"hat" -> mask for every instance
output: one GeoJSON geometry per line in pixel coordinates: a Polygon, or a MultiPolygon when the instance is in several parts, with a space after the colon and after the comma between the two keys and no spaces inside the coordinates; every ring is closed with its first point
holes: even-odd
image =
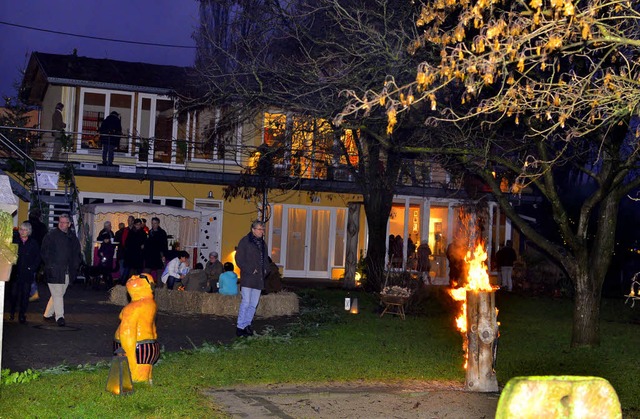
{"type": "Polygon", "coordinates": [[[118,117],[120,116],[118,112],[117,111],[113,111],[109,114],[111,115],[115,115],[114,116],[118,117]]]}

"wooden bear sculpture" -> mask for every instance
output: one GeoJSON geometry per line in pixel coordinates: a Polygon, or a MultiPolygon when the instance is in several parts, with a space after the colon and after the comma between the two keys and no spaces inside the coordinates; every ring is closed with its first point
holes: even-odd
{"type": "Polygon", "coordinates": [[[145,382],[152,383],[152,366],[158,360],[160,353],[160,347],[157,341],[157,334],[155,321],[157,308],[153,293],[154,284],[152,277],[143,274],[132,276],[126,283],[127,290],[131,298],[131,302],[124,307],[120,314],[120,324],[115,333],[114,351],[121,346],[126,354],[131,371],[132,381],[137,382],[145,382]]]}

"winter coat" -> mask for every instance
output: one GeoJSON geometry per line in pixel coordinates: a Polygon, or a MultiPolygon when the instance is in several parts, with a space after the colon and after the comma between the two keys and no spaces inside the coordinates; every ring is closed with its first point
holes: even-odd
{"type": "Polygon", "coordinates": [[[223,265],[219,260],[215,260],[217,261],[213,263],[209,261],[207,262],[204,270],[206,274],[209,285],[208,292],[217,292],[218,288],[217,283],[221,274],[222,274],[224,270],[223,265]]]}
{"type": "Polygon", "coordinates": [[[47,282],[53,284],[65,284],[65,274],[69,273],[69,279],[70,283],[75,281],[81,261],[80,243],[76,235],[70,229],[66,233],[58,228],[49,231],[43,240],[41,251],[41,256],[45,266],[45,273],[47,282]]]}
{"type": "Polygon", "coordinates": [[[167,256],[168,247],[167,234],[162,228],[158,228],[158,230],[150,230],[149,234],[144,246],[144,252],[145,268],[152,269],[161,269],[165,266],[162,260],[162,256],[167,256]]]}
{"type": "Polygon", "coordinates": [[[40,252],[40,247],[35,239],[29,237],[24,243],[19,237],[16,242],[18,245],[18,257],[16,265],[13,269],[16,273],[16,278],[17,282],[23,282],[31,284],[34,279],[39,267],[41,261],[40,252]]]}
{"type": "Polygon", "coordinates": [[[260,247],[251,239],[255,237],[251,231],[249,234],[243,237],[237,246],[235,258],[236,264],[240,269],[240,286],[244,287],[263,290],[264,286],[264,278],[270,273],[270,267],[268,261],[268,254],[266,245],[263,239],[259,239],[260,247]]]}
{"type": "Polygon", "coordinates": [[[100,134],[100,141],[102,145],[118,146],[122,133],[121,120],[115,115],[111,114],[106,117],[100,126],[99,130],[100,134]]]}
{"type": "Polygon", "coordinates": [[[143,254],[143,247],[146,243],[147,237],[145,232],[141,229],[138,230],[132,229],[127,236],[124,249],[124,266],[136,269],[142,269],[144,261],[143,254]]]}
{"type": "Polygon", "coordinates": [[[193,269],[188,272],[181,281],[184,286],[186,291],[207,292],[207,277],[203,269],[193,269]]]}

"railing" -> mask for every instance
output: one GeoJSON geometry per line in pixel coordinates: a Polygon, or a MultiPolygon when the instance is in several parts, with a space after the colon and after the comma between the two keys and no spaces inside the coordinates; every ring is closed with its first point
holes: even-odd
{"type": "MultiPolygon", "coordinates": [[[[334,155],[329,151],[320,152],[308,149],[296,149],[280,147],[254,146],[239,144],[225,144],[218,148],[187,140],[173,139],[143,138],[139,136],[123,135],[118,137],[126,140],[126,147],[115,149],[116,160],[129,159],[131,164],[140,167],[164,167],[214,171],[224,173],[238,173],[243,170],[249,173],[256,169],[260,153],[269,153],[275,175],[281,177],[349,182],[353,182],[357,173],[349,164],[340,164],[340,156],[334,155]],[[322,156],[322,159],[314,158],[315,155],[322,156]],[[205,146],[210,150],[203,150],[205,146]]],[[[445,171],[429,162],[417,159],[403,159],[397,185],[424,187],[449,187],[449,177],[445,171]]],[[[69,158],[69,153],[77,154],[74,159],[82,161],[81,155],[93,156],[94,161],[99,161],[102,152],[97,141],[87,142],[87,133],[67,131],[65,135],[72,140],[65,157],[69,158]]],[[[28,150],[35,159],[49,160],[47,154],[58,131],[0,126],[0,130],[22,130],[32,133],[39,134],[47,140],[33,146],[28,150]]],[[[34,161],[30,156],[29,160],[34,161]]]]}
{"type": "Polygon", "coordinates": [[[17,178],[21,180],[22,184],[32,195],[38,203],[41,206],[40,191],[38,186],[37,167],[36,161],[31,158],[26,152],[2,133],[0,131],[0,143],[6,158],[12,158],[21,163],[21,170],[16,166],[17,178]]]}

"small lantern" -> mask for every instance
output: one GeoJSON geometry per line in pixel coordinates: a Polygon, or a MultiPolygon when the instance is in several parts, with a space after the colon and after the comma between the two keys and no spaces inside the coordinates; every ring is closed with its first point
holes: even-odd
{"type": "Polygon", "coordinates": [[[345,296],[344,307],[345,311],[350,311],[351,309],[351,299],[350,294],[347,294],[346,298],[345,296]]]}
{"type": "Polygon", "coordinates": [[[106,390],[117,395],[126,394],[133,391],[133,385],[128,361],[124,351],[121,346],[115,352],[115,354],[112,360],[107,383],[106,390]]]}
{"type": "Polygon", "coordinates": [[[352,298],[351,301],[351,306],[349,312],[352,314],[358,314],[358,299],[356,298],[352,298]]]}

